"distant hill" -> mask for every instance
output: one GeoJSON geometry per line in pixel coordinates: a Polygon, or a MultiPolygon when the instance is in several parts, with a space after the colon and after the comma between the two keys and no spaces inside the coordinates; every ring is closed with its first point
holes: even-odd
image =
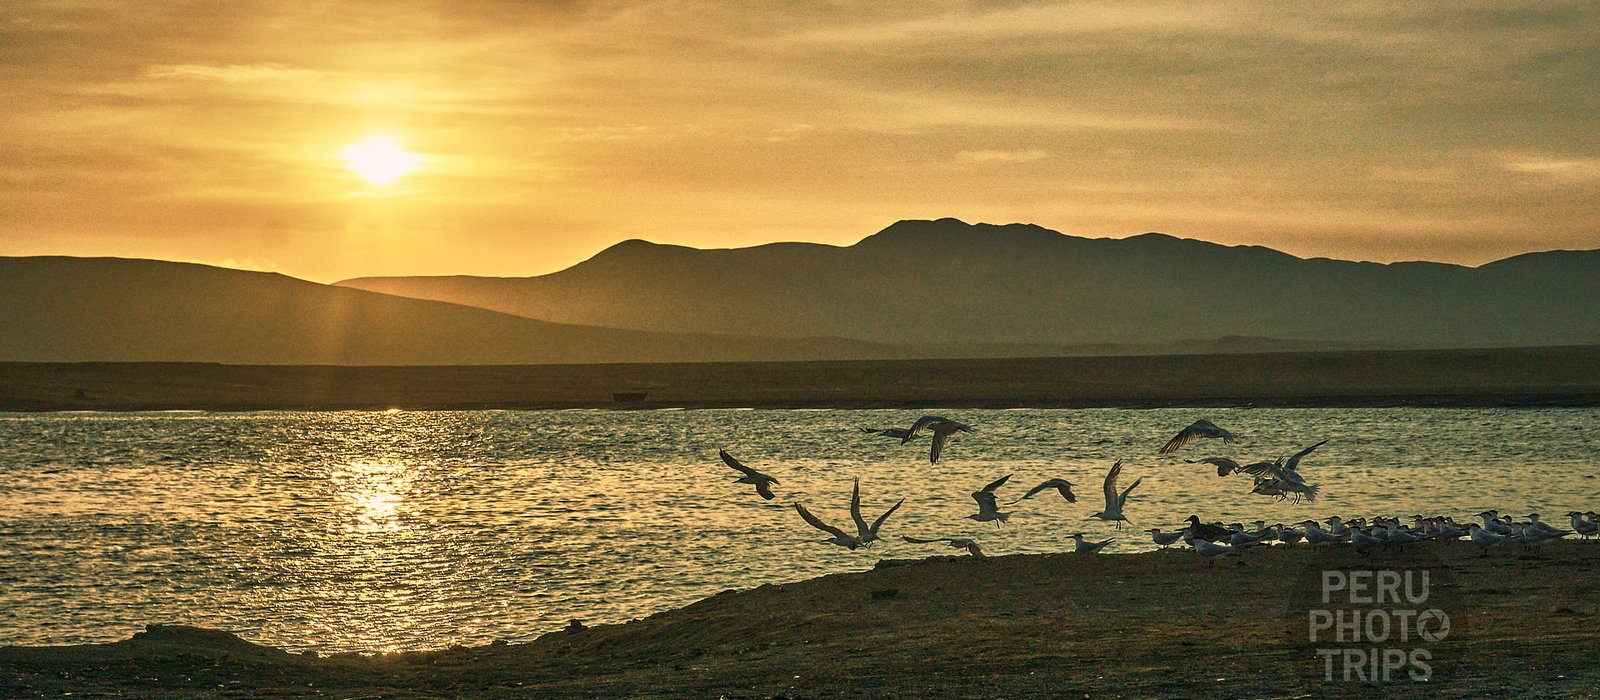
{"type": "Polygon", "coordinates": [[[1600,251],[1557,251],[1527,254],[1478,267],[1422,262],[1386,264],[1300,258],[1263,247],[1221,245],[1152,233],[1119,240],[1070,237],[1032,224],[990,225],[944,220],[899,222],[849,247],[786,242],[741,249],[702,250],[630,239],[561,272],[528,278],[440,277],[361,278],[339,282],[341,286],[457,303],[551,321],[654,331],[736,333],[782,337],[833,336],[909,346],[927,355],[1182,352],[1191,345],[1201,352],[1328,348],[1529,346],[1600,343],[1600,251]]]}
{"type": "Polygon", "coordinates": [[[570,363],[893,357],[896,351],[867,343],[836,339],[773,340],[760,338],[630,331],[551,323],[481,309],[314,283],[281,275],[158,261],[102,258],[32,257],[0,259],[0,361],[178,361],[256,364],[337,364],[350,365],[570,363]]]}

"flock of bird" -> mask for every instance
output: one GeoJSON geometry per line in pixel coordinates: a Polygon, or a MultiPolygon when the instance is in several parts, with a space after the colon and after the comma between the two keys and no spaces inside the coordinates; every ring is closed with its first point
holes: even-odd
{"type": "MultiPolygon", "coordinates": [[[[1154,544],[1164,549],[1182,541],[1210,565],[1217,559],[1274,542],[1290,546],[1303,542],[1312,545],[1348,544],[1358,555],[1428,541],[1455,541],[1467,536],[1484,556],[1493,546],[1505,544],[1533,548],[1544,542],[1576,534],[1583,538],[1600,537],[1600,516],[1595,511],[1567,512],[1572,528],[1564,530],[1541,521],[1539,514],[1530,514],[1524,523],[1491,509],[1477,514],[1483,523],[1458,524],[1453,518],[1413,515],[1410,526],[1388,517],[1342,519],[1336,515],[1321,521],[1305,520],[1289,526],[1257,520],[1250,529],[1242,523],[1207,523],[1192,514],[1184,527],[1168,532],[1156,527],[1146,531],[1154,544]]],[[[1251,493],[1299,502],[1315,500],[1320,486],[1309,484],[1299,472],[1301,461],[1328,441],[1324,439],[1285,458],[1243,464],[1229,457],[1210,457],[1184,462],[1213,466],[1219,478],[1241,473],[1253,477],[1251,493]]],[[[885,522],[906,502],[902,499],[869,523],[861,513],[859,477],[853,485],[849,507],[855,533],[824,522],[798,501],[793,506],[805,523],[830,535],[823,542],[851,550],[872,546],[885,522]]],[[[953,435],[974,430],[971,426],[939,416],[921,416],[908,428],[859,428],[864,433],[899,439],[902,446],[926,432],[932,435],[929,463],[936,463],[953,435]]],[[[1110,522],[1119,530],[1129,522],[1124,510],[1130,495],[1144,480],[1141,476],[1124,489],[1118,489],[1123,463],[1120,459],[1111,466],[1102,483],[1104,508],[1084,518],[1110,522]]],[[[1225,445],[1234,442],[1235,435],[1203,418],[1180,431],[1157,451],[1162,455],[1172,454],[1198,439],[1220,439],[1225,445]]],[[[1007,523],[1011,514],[1000,510],[997,492],[1013,475],[1005,475],[971,493],[979,512],[965,517],[978,522],[1007,523]]],[[[777,479],[746,466],[723,449],[720,459],[743,475],[735,483],[751,484],[762,498],[772,500],[777,479]]],[[[902,535],[903,541],[916,544],[940,544],[967,551],[974,559],[986,557],[976,539],[969,537],[918,538],[902,535]]],[[[1015,505],[1042,492],[1054,490],[1068,503],[1078,502],[1070,481],[1051,477],[1007,505],[1015,505]]],[[[1115,540],[1088,541],[1083,533],[1073,533],[1074,552],[1093,555],[1115,540]]]]}

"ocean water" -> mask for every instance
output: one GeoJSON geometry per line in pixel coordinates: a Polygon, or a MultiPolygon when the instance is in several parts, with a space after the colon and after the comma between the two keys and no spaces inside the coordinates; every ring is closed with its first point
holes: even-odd
{"type": "Polygon", "coordinates": [[[920,414],[912,411],[756,410],[0,414],[0,645],[63,644],[119,640],[155,621],[230,629],[253,641],[297,650],[378,652],[528,640],[579,618],[590,624],[624,621],[683,605],[720,591],[869,568],[879,559],[951,553],[947,548],[903,543],[898,536],[974,536],[992,554],[1063,551],[1072,532],[1116,539],[1111,552],[1152,549],[1143,527],[1172,527],[1193,512],[1208,520],[1287,522],[1330,515],[1451,514],[1463,519],[1487,507],[1564,522],[1566,511],[1600,509],[1600,409],[1349,409],[951,410],[941,412],[977,428],[951,442],[939,464],[928,464],[926,438],[906,446],[856,429],[908,425],[920,414]],[[1240,435],[1232,446],[1212,439],[1189,445],[1179,457],[1233,456],[1241,461],[1272,458],[1328,438],[1300,467],[1322,496],[1301,505],[1250,494],[1249,477],[1218,478],[1212,469],[1155,453],[1176,430],[1204,416],[1240,435]],[[853,477],[859,477],[868,519],[905,497],[874,549],[851,552],[829,545],[792,510],[795,501],[848,530],[847,502],[853,477]],[[975,523],[972,491],[1004,474],[1016,475],[999,493],[1003,504],[1048,477],[1075,483],[1076,505],[1047,492],[1015,506],[1009,526],[975,523]],[[1135,526],[1123,531],[1084,517],[1100,508],[1101,479],[1114,459],[1125,459],[1123,485],[1142,477],[1126,508],[1135,526]],[[716,457],[719,446],[779,480],[776,501],[763,501],[716,457]]]}

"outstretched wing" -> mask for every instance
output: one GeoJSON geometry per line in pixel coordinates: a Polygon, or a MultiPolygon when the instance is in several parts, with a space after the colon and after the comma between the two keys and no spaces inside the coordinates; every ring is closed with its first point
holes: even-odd
{"type": "Polygon", "coordinates": [[[795,508],[804,521],[818,529],[840,538],[846,538],[851,537],[839,529],[825,523],[812,514],[801,503],[795,503],[795,508]]]}
{"type": "Polygon", "coordinates": [[[766,500],[773,500],[775,496],[774,495],[770,488],[770,484],[776,482],[766,481],[761,481],[755,485],[757,493],[766,500]]]}
{"type": "Polygon", "coordinates": [[[864,427],[858,427],[858,429],[864,433],[869,434],[876,434],[880,432],[880,429],[864,427]]]}
{"type": "Polygon", "coordinates": [[[1143,477],[1138,478],[1129,487],[1121,492],[1118,502],[1119,510],[1125,503],[1130,493],[1138,486],[1142,483],[1143,477]]]}
{"type": "Polygon", "coordinates": [[[860,536],[865,540],[869,533],[868,527],[861,513],[860,505],[859,486],[859,478],[855,478],[850,503],[850,516],[855,525],[860,536]]]}
{"type": "Polygon", "coordinates": [[[1026,492],[1022,497],[1010,503],[1014,504],[1026,499],[1042,491],[1051,487],[1053,479],[1042,483],[1026,492]]]}
{"type": "Polygon", "coordinates": [[[1009,474],[986,485],[980,492],[992,493],[993,491],[1006,483],[1012,475],[1009,474]]]}
{"type": "Polygon", "coordinates": [[[759,474],[755,470],[744,465],[724,450],[719,450],[719,455],[724,463],[730,467],[743,473],[749,476],[755,476],[759,474]]]}
{"type": "Polygon", "coordinates": [[[930,454],[930,463],[937,463],[943,448],[948,439],[948,433],[935,431],[933,434],[932,444],[930,454]]]}
{"type": "Polygon", "coordinates": [[[1198,433],[1197,426],[1206,421],[1201,420],[1183,429],[1167,442],[1158,452],[1158,454],[1167,454],[1175,452],[1196,437],[1198,433]]]}
{"type": "Polygon", "coordinates": [[[884,522],[896,511],[903,505],[905,499],[902,499],[877,518],[871,526],[870,530],[875,536],[884,522]]]}
{"type": "Polygon", "coordinates": [[[1216,467],[1218,476],[1221,477],[1232,473],[1236,473],[1241,470],[1241,466],[1237,461],[1224,457],[1209,457],[1199,460],[1185,460],[1186,463],[1199,463],[1211,465],[1216,467]]]}
{"type": "Polygon", "coordinates": [[[903,540],[909,543],[925,544],[930,543],[953,542],[952,538],[944,538],[922,539],[902,535],[903,540]]]}
{"type": "Polygon", "coordinates": [[[1286,471],[1296,471],[1299,463],[1301,459],[1327,442],[1326,439],[1308,447],[1290,457],[1287,461],[1284,467],[1286,471]]]}
{"type": "Polygon", "coordinates": [[[926,415],[921,417],[911,425],[906,434],[902,439],[902,444],[907,442],[924,428],[936,422],[944,420],[941,416],[926,415]]]}
{"type": "Polygon", "coordinates": [[[1117,460],[1109,471],[1103,483],[1103,492],[1105,499],[1107,511],[1111,511],[1116,509],[1117,502],[1117,483],[1122,467],[1122,460],[1117,460]]]}

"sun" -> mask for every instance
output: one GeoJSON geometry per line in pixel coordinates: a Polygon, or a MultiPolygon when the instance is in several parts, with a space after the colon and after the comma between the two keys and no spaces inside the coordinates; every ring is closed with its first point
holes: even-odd
{"type": "Polygon", "coordinates": [[[401,149],[394,138],[389,136],[373,136],[364,141],[347,146],[339,153],[346,161],[346,168],[376,186],[382,187],[390,185],[401,177],[416,170],[422,159],[418,156],[401,149]]]}

